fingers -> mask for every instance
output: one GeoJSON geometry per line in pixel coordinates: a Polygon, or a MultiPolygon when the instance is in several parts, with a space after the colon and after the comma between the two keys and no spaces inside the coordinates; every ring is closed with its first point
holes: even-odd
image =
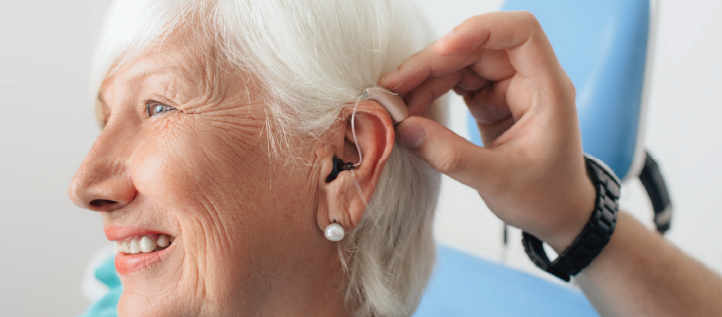
{"type": "Polygon", "coordinates": [[[454,29],[452,34],[410,57],[395,70],[382,78],[380,84],[403,95],[414,89],[429,78],[443,76],[469,66],[483,78],[494,81],[508,78],[518,72],[525,76],[540,76],[539,80],[548,80],[550,76],[556,76],[563,73],[550,44],[537,20],[529,12],[495,12],[470,18],[454,29]]]}
{"type": "Polygon", "coordinates": [[[423,50],[413,55],[399,66],[394,73],[389,73],[380,80],[380,84],[400,94],[404,95],[414,90],[422,83],[429,79],[447,76],[466,68],[472,70],[476,75],[485,80],[494,81],[511,77],[516,73],[509,60],[506,52],[482,49],[477,50],[462,55],[448,56],[439,55],[431,45],[423,50]]]}
{"type": "Polygon", "coordinates": [[[453,56],[442,56],[435,52],[433,46],[429,46],[421,51],[416,53],[405,61],[393,72],[383,77],[380,81],[380,85],[390,89],[402,95],[406,95],[410,91],[428,79],[439,77],[458,71],[472,64],[478,60],[478,54],[474,52],[453,56]]]}
{"type": "Polygon", "coordinates": [[[526,76],[533,76],[552,71],[557,72],[558,63],[552,48],[538,21],[531,13],[522,11],[515,12],[497,12],[476,16],[466,20],[452,31],[445,39],[434,44],[434,48],[437,53],[444,56],[462,55],[467,54],[478,48],[493,50],[508,50],[510,61],[516,71],[526,76]]]}
{"type": "Polygon", "coordinates": [[[505,119],[511,116],[511,111],[507,103],[506,96],[507,90],[512,80],[504,80],[492,83],[485,89],[464,94],[464,100],[468,107],[473,117],[481,124],[485,125],[492,124],[505,119]]]}
{"type": "Polygon", "coordinates": [[[522,45],[540,29],[538,22],[531,13],[522,11],[517,11],[513,12],[495,12],[479,15],[468,19],[452,30],[451,32],[435,43],[435,47],[438,53],[442,55],[454,55],[470,51],[478,47],[483,47],[488,49],[499,50],[509,49],[522,45]]]}
{"type": "Polygon", "coordinates": [[[511,77],[515,75],[516,71],[511,64],[508,54],[505,50],[499,50],[479,49],[478,60],[469,66],[471,70],[483,78],[493,81],[503,80],[511,77]]]}
{"type": "Polygon", "coordinates": [[[421,115],[428,106],[436,99],[440,97],[452,89],[457,88],[468,91],[477,91],[491,82],[482,78],[466,67],[463,69],[438,77],[428,79],[406,95],[404,100],[409,110],[409,115],[421,115]]]}
{"type": "Polygon", "coordinates": [[[489,148],[495,146],[494,142],[503,134],[515,124],[516,122],[513,117],[510,116],[505,119],[503,119],[492,124],[483,124],[476,122],[480,132],[481,139],[485,147],[489,148]]]}
{"type": "Polygon", "coordinates": [[[482,190],[484,182],[490,180],[493,176],[489,174],[496,174],[494,167],[494,161],[491,157],[493,150],[484,149],[475,145],[436,122],[422,117],[413,116],[406,119],[396,128],[397,137],[408,150],[418,157],[428,162],[432,167],[464,184],[478,190],[482,190]]]}
{"type": "Polygon", "coordinates": [[[459,71],[439,77],[429,79],[407,94],[405,101],[411,115],[420,116],[433,101],[452,89],[463,97],[472,115],[480,125],[481,138],[488,145],[503,132],[496,123],[501,121],[514,122],[514,120],[505,120],[511,117],[511,112],[507,104],[505,95],[511,80],[504,80],[496,82],[491,82],[480,77],[467,67],[459,71]],[[487,125],[493,126],[487,129],[487,125]]]}

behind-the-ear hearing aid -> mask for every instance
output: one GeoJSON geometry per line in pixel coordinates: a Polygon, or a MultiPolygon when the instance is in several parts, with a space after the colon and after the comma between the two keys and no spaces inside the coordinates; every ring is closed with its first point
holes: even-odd
{"type": "Polygon", "coordinates": [[[365,206],[368,207],[368,204],[355,176],[354,171],[355,167],[361,165],[363,158],[356,136],[355,129],[355,116],[357,107],[362,99],[373,100],[377,102],[385,108],[390,115],[395,126],[405,119],[409,116],[408,110],[402,99],[396,94],[381,88],[376,87],[366,89],[358,98],[354,106],[351,120],[352,132],[354,140],[359,156],[359,163],[347,163],[337,158],[333,158],[333,167],[332,171],[327,177],[325,181],[328,183],[336,179],[341,171],[350,170],[353,181],[365,206]]]}
{"type": "Polygon", "coordinates": [[[390,115],[395,126],[408,117],[409,115],[408,109],[402,99],[396,94],[381,88],[375,87],[373,88],[369,88],[365,90],[362,96],[363,98],[376,101],[384,107],[390,115]]]}

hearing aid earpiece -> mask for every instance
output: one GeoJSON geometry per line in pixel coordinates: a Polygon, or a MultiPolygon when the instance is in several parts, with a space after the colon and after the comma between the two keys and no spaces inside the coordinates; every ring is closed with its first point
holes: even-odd
{"type": "Polygon", "coordinates": [[[364,92],[362,98],[376,101],[384,107],[390,115],[393,121],[394,125],[397,125],[409,116],[408,108],[406,106],[403,100],[396,94],[394,94],[382,88],[375,87],[373,88],[367,88],[364,92]]]}
{"type": "Polygon", "coordinates": [[[355,168],[354,164],[350,162],[348,163],[342,161],[342,160],[335,158],[332,159],[333,167],[332,172],[328,175],[326,179],[326,183],[330,182],[336,179],[341,171],[348,170],[352,170],[355,168]]]}

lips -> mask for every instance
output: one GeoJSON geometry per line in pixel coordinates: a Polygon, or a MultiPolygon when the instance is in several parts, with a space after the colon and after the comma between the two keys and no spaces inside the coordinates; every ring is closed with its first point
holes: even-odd
{"type": "Polygon", "coordinates": [[[129,274],[146,268],[156,263],[161,262],[170,250],[170,247],[163,250],[149,253],[129,254],[122,253],[120,252],[116,254],[115,263],[116,271],[120,274],[129,274]]]}
{"type": "Polygon", "coordinates": [[[155,230],[131,227],[106,227],[104,229],[107,239],[111,241],[118,241],[146,235],[161,234],[171,235],[167,233],[155,230]]]}
{"type": "Polygon", "coordinates": [[[163,260],[173,246],[174,236],[158,231],[139,228],[119,227],[110,227],[105,229],[106,237],[112,241],[116,241],[118,252],[115,258],[116,271],[120,274],[127,274],[139,271],[163,260]]]}

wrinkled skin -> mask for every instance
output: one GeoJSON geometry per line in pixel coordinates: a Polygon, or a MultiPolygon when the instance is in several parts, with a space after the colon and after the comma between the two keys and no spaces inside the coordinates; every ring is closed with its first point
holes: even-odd
{"type": "MultiPolygon", "coordinates": [[[[163,232],[176,237],[162,261],[137,271],[120,275],[125,289],[118,306],[120,316],[343,316],[347,314],[343,306],[343,272],[338,259],[338,244],[325,239],[322,229],[334,220],[351,231],[361,219],[363,208],[347,173],[342,173],[336,181],[326,184],[323,180],[331,170],[331,155],[350,161],[357,159],[355,148],[348,141],[347,110],[322,140],[309,141],[297,136],[291,140],[295,160],[269,155],[261,91],[247,75],[223,71],[207,58],[178,54],[149,54],[140,56],[106,79],[100,91],[104,128],[73,180],[70,190],[71,199],[79,206],[101,212],[105,227],[136,227],[163,232]],[[146,107],[149,100],[175,108],[149,116],[146,107]]],[[[371,195],[393,144],[393,126],[377,105],[366,105],[356,119],[358,137],[364,141],[364,164],[356,171],[368,199],[371,195]]]]}

